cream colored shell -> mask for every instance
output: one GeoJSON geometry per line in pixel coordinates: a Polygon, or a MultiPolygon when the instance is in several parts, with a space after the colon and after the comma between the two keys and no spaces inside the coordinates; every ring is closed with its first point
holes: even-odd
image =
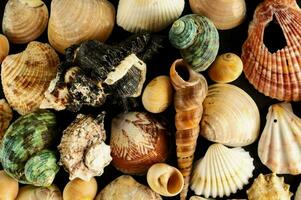
{"type": "Polygon", "coordinates": [[[127,31],[132,32],[138,32],[142,31],[157,32],[162,30],[175,21],[181,14],[184,8],[185,0],[120,0],[117,11],[117,24],[127,31]]]}
{"type": "Polygon", "coordinates": [[[12,120],[13,114],[13,113],[7,102],[6,103],[5,99],[1,99],[0,102],[0,143],[2,139],[5,133],[5,132],[9,125],[11,120],[12,120]]]}
{"type": "Polygon", "coordinates": [[[9,51],[9,44],[8,40],[5,35],[0,34],[0,64],[1,64],[5,57],[8,55],[9,51]]]}
{"type": "Polygon", "coordinates": [[[301,183],[300,183],[295,194],[295,196],[294,200],[301,200],[301,183]]]}

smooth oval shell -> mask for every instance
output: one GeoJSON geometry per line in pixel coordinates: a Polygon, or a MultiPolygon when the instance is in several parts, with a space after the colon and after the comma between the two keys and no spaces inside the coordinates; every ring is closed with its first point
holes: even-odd
{"type": "Polygon", "coordinates": [[[218,83],[227,83],[231,82],[235,80],[241,75],[243,68],[243,64],[239,56],[236,55],[232,53],[226,53],[217,57],[216,59],[210,67],[208,72],[210,79],[218,83]]]}
{"type": "Polygon", "coordinates": [[[258,108],[253,99],[244,91],[236,86],[228,84],[214,84],[209,87],[208,94],[203,103],[204,110],[201,125],[201,135],[211,141],[224,144],[230,146],[245,146],[254,142],[257,138],[259,134],[260,124],[260,117],[258,108]]]}
{"type": "Polygon", "coordinates": [[[9,0],[5,7],[2,25],[3,32],[8,38],[12,43],[20,44],[24,44],[32,41],[36,39],[43,33],[47,26],[48,22],[48,10],[46,6],[42,0],[37,0],[33,1],[29,0],[9,0]]]}
{"type": "Polygon", "coordinates": [[[37,42],[31,42],[24,51],[18,54],[12,55],[7,56],[4,60],[2,64],[1,73],[1,79],[4,93],[7,100],[11,107],[19,113],[23,115],[34,111],[38,109],[41,103],[44,98],[44,93],[47,89],[52,79],[55,78],[59,61],[58,55],[56,53],[51,47],[50,45],[37,42]]]}
{"type": "Polygon", "coordinates": [[[119,170],[127,174],[139,174],[137,175],[145,174],[147,171],[153,164],[165,161],[168,154],[168,132],[165,126],[151,115],[147,113],[133,112],[119,115],[112,120],[110,145],[112,150],[111,155],[113,159],[112,164],[119,170]]]}
{"type": "Polygon", "coordinates": [[[244,21],[246,14],[246,5],[245,0],[213,0],[215,1],[209,0],[189,0],[189,2],[191,9],[193,13],[208,17],[209,19],[213,21],[213,22],[217,28],[217,29],[224,30],[231,29],[239,25],[244,21]]]}
{"type": "Polygon", "coordinates": [[[20,191],[16,200],[42,200],[40,199],[47,200],[63,200],[61,192],[57,186],[53,185],[52,185],[48,187],[37,187],[29,185],[28,185],[20,188],[20,191]]]}
{"type": "Polygon", "coordinates": [[[0,199],[3,200],[15,200],[18,194],[19,189],[19,185],[18,181],[9,176],[5,171],[1,170],[0,173],[0,199]]]}
{"type": "Polygon", "coordinates": [[[162,30],[175,21],[181,14],[184,9],[185,0],[137,0],[120,0],[118,5],[117,14],[117,24],[126,30],[130,32],[139,32],[144,31],[153,32],[157,32],[162,30]]]}
{"type": "Polygon", "coordinates": [[[77,178],[73,180],[69,182],[68,182],[64,189],[63,194],[63,199],[66,200],[85,200],[83,199],[91,200],[89,199],[93,200],[97,194],[97,187],[98,189],[97,183],[95,178],[92,178],[92,179],[88,181],[84,181],[78,178],[77,178]]]}
{"type": "Polygon", "coordinates": [[[0,102],[0,144],[5,132],[9,125],[13,117],[13,113],[7,102],[6,103],[5,99],[1,99],[0,102]]]}
{"type": "Polygon", "coordinates": [[[160,113],[166,110],[168,107],[172,102],[172,92],[173,92],[169,77],[165,76],[159,76],[155,78],[145,87],[142,97],[142,101],[144,108],[148,111],[152,113],[160,113]]]}
{"type": "Polygon", "coordinates": [[[0,65],[4,59],[9,53],[9,44],[8,40],[5,35],[0,34],[0,65]]]}
{"type": "Polygon", "coordinates": [[[94,40],[105,41],[109,37],[113,29],[115,22],[115,8],[109,1],[105,0],[51,0],[51,12],[48,27],[48,39],[51,45],[60,53],[64,53],[65,49],[71,46],[71,45],[78,44],[84,41],[91,40],[96,39],[94,40]]]}

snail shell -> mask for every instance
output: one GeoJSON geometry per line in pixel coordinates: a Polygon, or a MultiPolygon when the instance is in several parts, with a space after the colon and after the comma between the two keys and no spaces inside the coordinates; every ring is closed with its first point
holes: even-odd
{"type": "Polygon", "coordinates": [[[0,65],[4,59],[8,54],[9,52],[9,44],[8,40],[5,35],[0,34],[0,65]]]}
{"type": "Polygon", "coordinates": [[[8,127],[13,116],[13,113],[11,109],[7,103],[4,99],[1,99],[0,102],[0,143],[2,139],[6,130],[8,127]]]}

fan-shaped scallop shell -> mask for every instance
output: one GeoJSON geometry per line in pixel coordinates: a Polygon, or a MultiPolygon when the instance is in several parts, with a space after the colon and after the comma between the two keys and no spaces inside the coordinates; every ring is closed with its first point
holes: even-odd
{"type": "Polygon", "coordinates": [[[117,24],[126,30],[130,32],[138,32],[142,31],[157,32],[162,30],[175,21],[181,14],[184,8],[185,0],[120,0],[118,5],[117,14],[117,24]]]}
{"type": "Polygon", "coordinates": [[[1,79],[4,93],[6,98],[8,102],[14,110],[21,114],[26,114],[30,112],[34,111],[38,109],[40,104],[44,98],[44,93],[47,89],[52,79],[55,78],[57,70],[57,65],[59,64],[59,60],[58,56],[54,50],[48,44],[44,44],[39,42],[30,42],[27,47],[26,50],[18,54],[12,55],[7,56],[3,62],[1,70],[1,79]]]}
{"type": "Polygon", "coordinates": [[[209,147],[204,157],[196,163],[193,173],[191,181],[191,189],[198,195],[204,195],[207,199],[210,195],[214,198],[218,196],[223,197],[224,195],[228,196],[232,193],[235,193],[238,189],[242,189],[244,185],[248,183],[248,179],[252,177],[252,173],[254,169],[253,160],[250,156],[248,152],[239,147],[231,149],[226,147],[221,144],[214,144],[209,147]]]}
{"type": "Polygon", "coordinates": [[[43,33],[47,26],[48,20],[48,10],[46,6],[42,0],[9,0],[6,5],[3,18],[2,26],[3,32],[8,38],[12,43],[24,44],[36,39],[43,33]]]}
{"type": "Polygon", "coordinates": [[[301,173],[301,119],[293,113],[292,107],[290,103],[281,103],[272,105],[269,109],[266,120],[266,124],[258,144],[258,154],[261,161],[273,172],[279,174],[291,174],[295,175],[301,173]]]}
{"type": "Polygon", "coordinates": [[[290,200],[292,195],[293,195],[289,190],[290,186],[289,185],[284,183],[284,177],[277,177],[274,173],[272,174],[265,174],[267,175],[260,174],[254,181],[252,185],[247,191],[248,199],[251,200],[279,200],[290,200]]]}
{"type": "Polygon", "coordinates": [[[72,45],[82,43],[80,42],[96,39],[94,40],[105,41],[109,37],[113,29],[115,22],[115,8],[109,1],[105,0],[52,0],[51,5],[51,12],[48,27],[48,38],[50,43],[55,49],[61,53],[64,53],[64,50],[72,45]]]}
{"type": "Polygon", "coordinates": [[[244,73],[249,81],[259,92],[263,93],[267,96],[280,100],[291,101],[297,101],[301,100],[301,33],[300,25],[301,23],[301,11],[295,0],[266,0],[258,6],[255,12],[253,22],[250,23],[248,37],[243,46],[242,51],[242,60],[244,64],[244,73]],[[273,20],[273,16],[275,18],[282,29],[287,45],[283,48],[272,54],[265,45],[263,41],[265,27],[273,20]]]}
{"type": "Polygon", "coordinates": [[[194,14],[193,14],[182,17],[174,22],[169,32],[169,39],[171,43],[175,48],[179,49],[181,54],[183,58],[194,70],[198,72],[206,70],[211,64],[215,59],[217,55],[219,47],[219,36],[217,30],[212,22],[208,18],[194,14]]]}
{"type": "Polygon", "coordinates": [[[9,125],[11,120],[12,120],[13,115],[12,111],[7,102],[3,99],[1,99],[0,102],[0,143],[3,137],[5,132],[9,125]]]}
{"type": "Polygon", "coordinates": [[[225,0],[213,0],[215,1],[209,0],[189,0],[190,6],[192,10],[193,13],[208,17],[211,21],[212,20],[216,27],[221,30],[225,30],[233,28],[241,24],[243,21],[246,15],[246,5],[245,0],[229,0],[231,1],[225,0]]]}
{"type": "Polygon", "coordinates": [[[214,84],[209,87],[208,94],[203,103],[204,110],[201,125],[201,135],[209,140],[231,146],[244,146],[253,143],[257,138],[259,134],[260,122],[260,117],[258,108],[252,98],[244,91],[236,86],[228,84],[214,84]]]}
{"type": "Polygon", "coordinates": [[[4,59],[9,53],[9,44],[8,40],[5,35],[0,34],[0,65],[4,59]]]}

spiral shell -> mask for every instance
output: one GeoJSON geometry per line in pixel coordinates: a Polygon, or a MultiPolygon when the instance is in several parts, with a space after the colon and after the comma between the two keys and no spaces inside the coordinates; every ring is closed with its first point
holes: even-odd
{"type": "Polygon", "coordinates": [[[11,109],[7,103],[4,99],[1,99],[0,102],[0,143],[3,137],[5,132],[9,125],[11,120],[12,120],[13,114],[11,109]]]}
{"type": "Polygon", "coordinates": [[[185,61],[189,65],[196,71],[198,72],[206,70],[212,63],[217,55],[219,47],[219,36],[217,30],[212,22],[208,18],[194,14],[193,14],[182,17],[174,22],[169,32],[169,39],[171,43],[175,48],[179,49],[182,56],[185,61]]]}
{"type": "Polygon", "coordinates": [[[9,52],[9,44],[8,40],[5,35],[0,34],[0,65],[4,59],[8,54],[9,52]]]}
{"type": "Polygon", "coordinates": [[[176,135],[177,157],[179,170],[180,170],[184,177],[185,183],[183,191],[181,193],[181,199],[185,199],[187,194],[189,182],[190,182],[190,176],[192,169],[193,160],[200,128],[199,124],[201,120],[203,112],[203,108],[202,104],[205,97],[207,93],[208,88],[206,80],[203,76],[195,72],[189,67],[185,63],[182,59],[180,59],[175,61],[172,65],[170,69],[170,76],[172,84],[175,90],[174,102],[176,111],[175,122],[177,130],[176,135]]]}
{"type": "Polygon", "coordinates": [[[27,47],[26,50],[18,54],[10,55],[6,57],[2,64],[1,73],[1,79],[4,93],[7,100],[11,107],[19,113],[23,115],[34,111],[38,109],[40,104],[44,98],[44,93],[47,89],[49,85],[51,80],[56,76],[57,66],[59,64],[59,60],[58,56],[54,50],[48,44],[44,44],[39,42],[30,42],[27,47]]]}
{"type": "Polygon", "coordinates": [[[51,5],[51,13],[48,26],[48,38],[51,45],[60,53],[64,53],[65,49],[71,46],[71,45],[78,44],[84,41],[91,40],[96,39],[94,40],[105,41],[109,37],[113,29],[115,22],[115,8],[109,1],[105,0],[52,0],[51,5]]]}
{"type": "Polygon", "coordinates": [[[5,7],[2,25],[3,32],[8,38],[12,43],[23,44],[30,42],[36,39],[43,33],[47,26],[48,20],[48,11],[46,6],[42,0],[9,0],[5,7]]]}

